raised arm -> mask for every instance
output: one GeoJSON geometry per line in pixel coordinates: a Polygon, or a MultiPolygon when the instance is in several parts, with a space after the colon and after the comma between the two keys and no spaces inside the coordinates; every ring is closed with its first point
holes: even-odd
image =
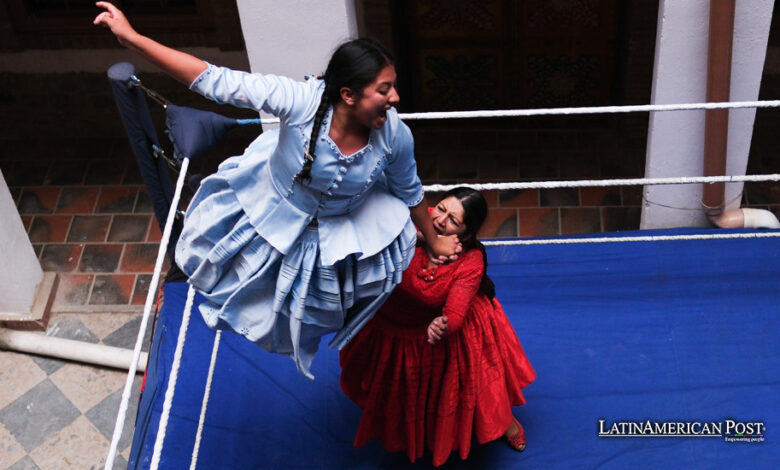
{"type": "Polygon", "coordinates": [[[95,5],[105,10],[96,16],[93,23],[109,28],[116,37],[120,44],[137,53],[143,58],[161,69],[170,76],[188,86],[207,68],[206,62],[189,54],[170,48],[136,32],[132,27],[126,17],[119,9],[109,2],[99,1],[95,5]]]}
{"type": "MultiPolygon", "coordinates": [[[[414,140],[410,129],[398,119],[398,126],[394,136],[393,147],[385,172],[388,179],[390,191],[409,205],[411,219],[424,238],[426,249],[431,259],[440,264],[448,261],[454,261],[463,249],[456,235],[442,237],[437,234],[430,219],[422,185],[417,173],[417,166],[414,157],[414,140]]],[[[394,111],[391,116],[396,116],[394,111]]]]}

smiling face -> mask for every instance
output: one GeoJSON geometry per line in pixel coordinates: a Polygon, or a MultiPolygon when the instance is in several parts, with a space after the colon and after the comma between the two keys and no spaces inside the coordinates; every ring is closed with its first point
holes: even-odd
{"type": "Polygon", "coordinates": [[[395,86],[396,80],[396,73],[393,65],[386,65],[372,82],[367,85],[358,96],[353,98],[353,112],[358,121],[367,127],[375,129],[380,129],[386,121],[387,117],[387,111],[401,100],[395,86]]]}
{"type": "Polygon", "coordinates": [[[460,237],[466,232],[466,226],[464,220],[465,213],[463,205],[456,197],[450,196],[436,204],[430,214],[431,220],[437,234],[445,236],[454,234],[460,237]]]}

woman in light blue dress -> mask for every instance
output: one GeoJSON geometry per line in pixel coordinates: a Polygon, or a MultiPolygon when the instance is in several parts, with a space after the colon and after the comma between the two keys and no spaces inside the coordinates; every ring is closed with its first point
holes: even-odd
{"type": "Polygon", "coordinates": [[[299,82],[283,77],[247,73],[214,66],[180,51],[173,50],[135,32],[120,10],[105,1],[96,4],[105,10],[93,22],[110,28],[121,44],[133,50],[192,89],[217,102],[268,112],[280,118],[280,129],[262,134],[241,155],[224,161],[217,173],[205,178],[191,202],[176,250],[176,262],[189,277],[189,281],[206,299],[199,308],[207,324],[213,328],[233,330],[267,350],[292,356],[301,374],[313,379],[310,367],[322,336],[335,332],[331,347],[341,348],[361,329],[399,282],[414,253],[417,226],[425,238],[430,256],[440,262],[455,258],[462,248],[456,237],[438,237],[430,221],[416,169],[411,131],[399,118],[394,106],[400,100],[395,87],[396,74],[389,53],[374,41],[359,39],[343,43],[334,53],[323,78],[299,82]]]}

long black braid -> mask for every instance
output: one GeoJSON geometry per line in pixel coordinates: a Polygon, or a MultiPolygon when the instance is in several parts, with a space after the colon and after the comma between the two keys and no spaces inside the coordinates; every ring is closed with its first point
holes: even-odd
{"type": "Polygon", "coordinates": [[[328,90],[328,85],[326,81],[325,91],[323,94],[316,112],[310,137],[309,145],[304,154],[304,164],[299,175],[302,180],[307,181],[311,179],[311,169],[316,156],[315,150],[320,129],[329,105],[328,90]]]}
{"type": "Polygon", "coordinates": [[[322,77],[325,83],[325,88],[315,115],[308,147],[304,151],[304,164],[299,175],[302,180],[307,181],[311,179],[311,170],[316,157],[316,147],[321,125],[329,107],[339,102],[341,89],[345,87],[349,89],[356,95],[361,95],[365,87],[374,81],[384,67],[393,64],[392,56],[389,51],[376,41],[369,38],[359,38],[342,43],[333,54],[329,62],[325,73],[322,77]]]}
{"type": "Polygon", "coordinates": [[[495,296],[495,286],[493,282],[487,274],[488,261],[484,245],[477,238],[477,234],[487,216],[487,203],[483,196],[479,191],[466,187],[456,187],[446,192],[440,197],[440,201],[450,197],[454,197],[460,201],[464,209],[464,223],[467,231],[461,236],[464,252],[469,249],[476,248],[481,251],[484,265],[484,269],[479,290],[487,296],[491,301],[495,296]]]}

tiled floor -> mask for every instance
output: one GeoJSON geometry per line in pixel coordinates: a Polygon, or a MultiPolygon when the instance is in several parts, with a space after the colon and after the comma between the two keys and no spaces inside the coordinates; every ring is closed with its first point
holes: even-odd
{"type": "MultiPolygon", "coordinates": [[[[103,469],[108,451],[127,374],[123,371],[6,351],[0,351],[0,469],[18,470],[27,469],[103,469]]],[[[140,322],[140,315],[136,313],[103,313],[83,314],[59,314],[50,321],[46,335],[130,349],[134,346],[140,322]]],[[[126,422],[115,461],[115,469],[126,468],[142,377],[139,373],[135,379],[126,422]]]]}

